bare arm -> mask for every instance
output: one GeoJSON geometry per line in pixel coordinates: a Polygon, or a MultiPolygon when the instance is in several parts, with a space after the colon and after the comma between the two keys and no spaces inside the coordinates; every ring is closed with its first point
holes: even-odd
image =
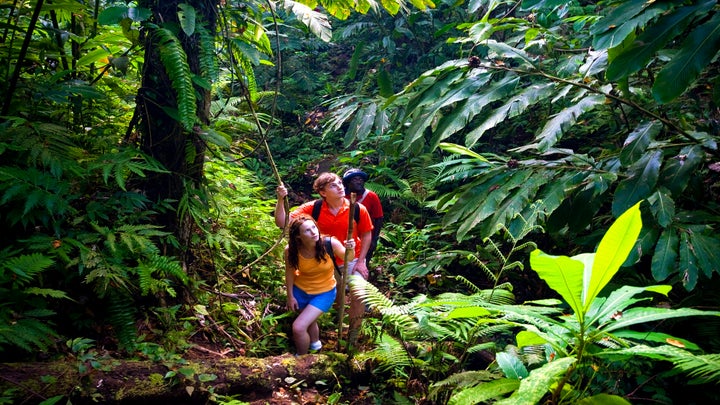
{"type": "Polygon", "coordinates": [[[372,240],[376,242],[379,238],[380,231],[382,227],[384,222],[384,217],[381,217],[373,219],[373,223],[372,240]]]}
{"type": "Polygon", "coordinates": [[[276,191],[278,197],[276,205],[274,214],[276,226],[284,230],[286,222],[289,222],[288,214],[286,212],[284,201],[285,197],[287,196],[288,192],[285,186],[281,184],[277,186],[276,191]]]}
{"type": "Polygon", "coordinates": [[[286,248],[284,252],[285,266],[285,276],[287,295],[287,309],[290,311],[294,311],[298,310],[298,305],[297,301],[294,296],[293,291],[294,282],[295,274],[295,270],[290,267],[288,259],[288,249],[286,248]]]}
{"type": "Polygon", "coordinates": [[[369,250],[372,240],[372,231],[368,231],[359,235],[361,242],[361,246],[360,251],[357,262],[354,268],[354,272],[360,274],[363,278],[367,279],[369,273],[367,268],[366,257],[369,250]]]}
{"type": "Polygon", "coordinates": [[[344,245],[336,238],[332,237],[331,239],[333,250],[335,257],[345,257],[346,250],[350,250],[349,254],[351,258],[354,256],[353,252],[355,245],[355,241],[352,239],[347,240],[344,245]]]}

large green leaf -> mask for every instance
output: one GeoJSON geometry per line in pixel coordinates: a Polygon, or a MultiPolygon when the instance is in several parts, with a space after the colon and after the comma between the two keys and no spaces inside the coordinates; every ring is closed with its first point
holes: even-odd
{"type": "Polygon", "coordinates": [[[632,207],[623,213],[611,226],[603,237],[596,251],[589,280],[585,273],[585,285],[583,291],[583,301],[585,309],[589,308],[595,298],[617,272],[628,256],[636,241],[642,227],[642,221],[638,202],[632,207]]]}
{"type": "Polygon", "coordinates": [[[534,68],[535,63],[530,55],[522,49],[515,48],[504,42],[498,42],[494,40],[488,40],[481,43],[487,46],[491,51],[489,56],[492,57],[506,59],[514,59],[523,69],[530,69],[534,68]]]}
{"type": "Polygon", "coordinates": [[[530,253],[530,264],[533,270],[537,272],[540,278],[542,279],[567,302],[574,312],[580,316],[584,313],[583,308],[582,296],[583,288],[583,277],[585,266],[583,258],[592,260],[592,254],[584,254],[584,256],[576,256],[572,258],[565,256],[553,256],[543,253],[541,250],[537,249],[530,253]]]}
{"type": "Polygon", "coordinates": [[[692,252],[692,247],[690,243],[688,230],[680,233],[679,254],[679,270],[681,278],[681,282],[687,291],[692,291],[695,287],[697,283],[699,274],[699,270],[696,264],[695,258],[692,252]]]}
{"type": "Polygon", "coordinates": [[[657,307],[641,307],[637,308],[631,308],[622,312],[622,315],[617,317],[615,321],[605,327],[604,330],[608,332],[625,328],[635,325],[669,319],[678,318],[684,318],[692,316],[720,316],[720,311],[704,311],[691,308],[683,308],[673,309],[657,307]]]}
{"type": "Polygon", "coordinates": [[[620,156],[620,162],[625,166],[629,166],[640,158],[646,151],[651,142],[655,139],[655,136],[659,133],[663,126],[659,121],[646,121],[635,128],[631,134],[625,140],[620,156]]]}
{"type": "MultiPolygon", "coordinates": [[[[516,104],[518,100],[527,97],[522,93],[512,97],[501,106],[495,109],[492,113],[488,114],[484,121],[466,135],[465,143],[468,147],[472,147],[486,131],[491,129],[504,122],[512,114],[520,112],[517,107],[521,107],[524,103],[516,104]]],[[[507,82],[508,86],[503,87],[493,86],[490,91],[497,91],[500,99],[508,96],[513,87],[507,82]]],[[[519,78],[513,74],[509,74],[501,82],[505,83],[506,80],[516,85],[519,83],[519,78]]]]}
{"type": "Polygon", "coordinates": [[[694,356],[685,350],[668,345],[658,346],[654,347],[643,345],[638,345],[617,350],[607,350],[597,353],[598,357],[617,359],[633,358],[639,356],[641,356],[656,360],[665,361],[670,361],[674,362],[680,359],[694,356]]]}
{"type": "Polygon", "coordinates": [[[496,354],[496,360],[500,368],[503,372],[506,377],[513,379],[520,380],[527,377],[528,373],[526,368],[518,356],[509,353],[501,352],[496,354]]]}
{"type": "Polygon", "coordinates": [[[377,104],[373,103],[368,103],[359,108],[349,126],[346,136],[346,143],[352,139],[365,139],[373,128],[377,112],[377,104]]]}
{"type": "Polygon", "coordinates": [[[650,204],[650,209],[661,227],[666,228],[673,222],[675,214],[675,203],[671,196],[660,190],[658,190],[649,197],[648,201],[650,204]]]}
{"type": "Polygon", "coordinates": [[[655,56],[656,52],[661,49],[690,23],[692,16],[708,12],[716,4],[716,0],[708,0],[696,5],[689,5],[678,9],[663,16],[639,35],[634,42],[611,61],[607,69],[606,78],[612,82],[628,76],[646,67],[651,58],[655,56]]]}
{"type": "Polygon", "coordinates": [[[649,291],[659,293],[666,296],[671,289],[667,284],[660,286],[637,287],[631,286],[623,286],[618,289],[613,291],[602,303],[592,315],[588,312],[587,324],[592,324],[597,322],[603,324],[616,318],[620,314],[624,313],[629,306],[633,305],[640,300],[632,298],[641,293],[649,291]]]}
{"type": "Polygon", "coordinates": [[[115,5],[104,9],[98,14],[98,23],[102,25],[118,24],[123,20],[127,18],[137,22],[147,20],[152,16],[152,12],[148,9],[144,8],[139,8],[124,6],[123,5],[119,6],[115,5]]]}
{"type": "Polygon", "coordinates": [[[576,405],[631,405],[631,403],[621,396],[608,394],[599,394],[584,398],[576,403],[576,405]]]}
{"type": "Polygon", "coordinates": [[[195,32],[196,20],[196,11],[194,7],[186,3],[182,3],[178,5],[179,9],[177,13],[180,24],[183,31],[188,37],[192,36],[195,32]]]}
{"type": "Polygon", "coordinates": [[[697,260],[698,265],[708,279],[712,277],[714,272],[720,273],[720,240],[717,238],[709,235],[705,235],[694,232],[689,234],[689,239],[692,246],[692,250],[697,260]]]}
{"type": "Polygon", "coordinates": [[[570,127],[575,124],[579,116],[593,109],[599,105],[603,105],[606,99],[604,95],[596,94],[592,94],[583,98],[576,103],[562,110],[546,123],[541,132],[536,135],[537,147],[540,152],[545,152],[556,144],[560,139],[563,133],[570,127]]]}
{"type": "Polygon", "coordinates": [[[478,160],[484,162],[489,162],[487,158],[475,152],[470,149],[460,145],[449,143],[442,143],[438,145],[440,149],[455,154],[467,156],[478,160]]]}
{"type": "Polygon", "coordinates": [[[669,63],[658,74],[652,89],[653,96],[658,103],[667,103],[678,97],[692,84],[699,74],[716,56],[720,48],[720,14],[715,13],[710,20],[694,29],[686,38],[679,51],[669,63]]]}
{"type": "Polygon", "coordinates": [[[494,403],[497,405],[534,405],[540,403],[540,401],[546,394],[557,378],[566,373],[569,368],[575,363],[576,359],[573,357],[564,357],[545,364],[542,367],[532,370],[529,376],[521,381],[519,389],[508,398],[494,403]]]}
{"type": "MultiPolygon", "coordinates": [[[[529,85],[520,92],[513,95],[510,92],[516,88],[518,83],[518,78],[514,76],[508,75],[500,82],[506,84],[502,87],[498,86],[491,88],[489,92],[482,94],[477,101],[479,101],[483,107],[491,102],[505,97],[510,96],[501,107],[499,107],[485,119],[483,123],[466,135],[466,145],[473,146],[486,131],[502,123],[505,119],[517,116],[525,112],[528,108],[549,97],[553,94],[554,85],[550,83],[529,85]]],[[[445,123],[441,121],[437,131],[442,131],[441,136],[449,136],[444,125],[445,123]]],[[[477,107],[471,106],[474,110],[477,107]]],[[[470,102],[475,100],[467,100],[470,102]]]]}
{"type": "MultiPolygon", "coordinates": [[[[516,77],[509,81],[506,77],[500,86],[494,85],[491,91],[484,91],[475,93],[454,107],[451,112],[441,118],[435,130],[432,145],[439,143],[456,133],[465,129],[476,116],[486,107],[492,103],[504,97],[512,91],[517,84],[516,77]]],[[[488,81],[491,76],[487,75],[488,81]]]]}
{"type": "Polygon", "coordinates": [[[408,133],[414,133],[423,134],[425,130],[435,120],[441,109],[455,104],[465,100],[474,94],[480,88],[486,85],[489,79],[488,75],[474,75],[467,77],[450,87],[440,88],[445,85],[450,78],[454,81],[453,75],[450,75],[443,80],[439,81],[437,85],[432,88],[433,91],[426,91],[423,95],[424,100],[419,103],[424,105],[427,101],[427,105],[412,116],[412,123],[407,130],[408,133]]]}
{"type": "MultiPolygon", "coordinates": [[[[316,11],[312,8],[304,4],[290,0],[284,0],[284,6],[287,11],[295,15],[297,19],[307,26],[312,33],[323,41],[328,42],[332,39],[332,32],[330,23],[328,17],[324,14],[316,11]]],[[[340,19],[347,18],[350,10],[346,7],[338,7],[334,8],[325,6],[327,11],[340,19]],[[345,12],[341,11],[345,8],[345,12]]]]}
{"type": "Polygon", "coordinates": [[[568,192],[583,182],[586,177],[587,173],[582,172],[574,173],[566,173],[558,177],[551,177],[551,171],[546,171],[545,175],[548,180],[546,184],[539,190],[538,199],[543,205],[545,212],[549,215],[553,213],[558,208],[568,195],[568,192]]]}
{"type": "Polygon", "coordinates": [[[696,173],[698,167],[705,158],[706,154],[700,145],[691,145],[683,148],[675,157],[665,160],[658,183],[672,192],[672,195],[676,198],[681,197],[683,191],[687,186],[689,181],[696,173]]]}
{"type": "Polygon", "coordinates": [[[491,218],[484,225],[480,234],[484,236],[491,235],[497,232],[503,226],[507,228],[509,223],[520,213],[534,202],[538,189],[548,181],[547,172],[543,171],[536,172],[524,171],[532,175],[523,180],[521,186],[507,192],[507,196],[501,203],[491,218]]]}
{"type": "Polygon", "coordinates": [[[678,254],[678,247],[679,239],[675,230],[670,228],[663,231],[658,240],[652,259],[652,272],[653,278],[657,281],[662,281],[666,279],[675,271],[678,254]]]}
{"type": "Polygon", "coordinates": [[[481,403],[488,400],[502,396],[515,391],[520,386],[520,381],[516,379],[503,378],[500,379],[482,383],[466,389],[454,394],[448,402],[448,405],[464,405],[472,403],[481,403]]]}
{"type": "Polygon", "coordinates": [[[503,196],[498,193],[494,193],[495,189],[501,184],[506,181],[510,174],[509,172],[499,173],[493,171],[477,179],[467,186],[460,189],[459,197],[443,218],[443,226],[453,226],[471,216],[475,218],[476,222],[471,227],[493,214],[499,202],[503,196]]]}
{"type": "Polygon", "coordinates": [[[620,182],[615,192],[612,208],[613,215],[618,215],[642,199],[648,198],[657,183],[662,160],[662,152],[658,150],[649,151],[629,169],[629,178],[620,182]]]}
{"type": "MultiPolygon", "coordinates": [[[[511,173],[509,177],[504,181],[495,183],[496,187],[490,191],[490,196],[479,208],[475,210],[475,215],[471,215],[464,221],[459,224],[457,235],[458,241],[463,240],[466,234],[481,222],[487,218],[493,217],[502,211],[502,206],[499,204],[512,194],[519,192],[526,186],[526,182],[533,173],[528,170],[518,170],[511,173]]],[[[489,234],[494,233],[495,229],[492,229],[489,234]]]]}
{"type": "Polygon", "coordinates": [[[329,106],[328,107],[330,111],[332,111],[330,118],[326,121],[326,131],[331,131],[339,130],[365,102],[371,102],[371,100],[364,98],[359,99],[356,97],[351,95],[349,96],[341,96],[333,99],[328,102],[329,106]]]}
{"type": "Polygon", "coordinates": [[[593,42],[593,48],[599,50],[612,48],[621,44],[629,36],[634,35],[637,29],[642,27],[651,19],[661,14],[667,9],[668,5],[664,3],[658,3],[641,0],[632,0],[623,3],[613,9],[609,15],[599,21],[592,27],[590,32],[594,35],[593,42]]]}
{"type": "Polygon", "coordinates": [[[436,100],[449,90],[453,88],[459,83],[461,83],[468,78],[463,67],[453,64],[449,64],[446,69],[442,66],[424,73],[421,77],[409,85],[404,91],[413,96],[407,104],[407,114],[402,121],[408,120],[418,109],[424,106],[434,104],[436,100]],[[416,93],[409,93],[412,89],[416,93]]]}

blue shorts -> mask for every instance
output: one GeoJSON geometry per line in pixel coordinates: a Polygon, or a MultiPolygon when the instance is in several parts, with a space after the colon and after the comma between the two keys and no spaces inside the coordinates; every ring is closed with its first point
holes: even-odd
{"type": "Polygon", "coordinates": [[[328,312],[332,306],[336,298],[337,288],[335,287],[326,292],[318,294],[308,294],[296,286],[293,285],[293,294],[298,304],[300,310],[304,309],[307,305],[311,305],[319,309],[324,312],[328,312]]]}

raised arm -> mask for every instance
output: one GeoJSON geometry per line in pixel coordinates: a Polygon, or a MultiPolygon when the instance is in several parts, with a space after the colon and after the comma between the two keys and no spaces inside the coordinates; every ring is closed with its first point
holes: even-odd
{"type": "Polygon", "coordinates": [[[346,250],[350,250],[350,257],[354,257],[355,240],[351,239],[347,240],[344,245],[339,240],[332,236],[331,241],[335,257],[345,257],[346,250]]]}
{"type": "Polygon", "coordinates": [[[274,214],[276,226],[282,229],[284,229],[287,222],[289,222],[289,215],[286,211],[285,206],[285,197],[287,196],[288,192],[285,186],[281,184],[277,186],[276,191],[277,196],[278,196],[274,214]]]}

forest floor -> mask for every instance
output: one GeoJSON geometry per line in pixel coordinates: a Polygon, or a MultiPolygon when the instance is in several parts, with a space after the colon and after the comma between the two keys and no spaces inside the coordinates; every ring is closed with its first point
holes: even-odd
{"type": "MultiPolygon", "coordinates": [[[[282,404],[291,405],[322,404],[335,403],[353,405],[368,405],[377,403],[377,399],[372,395],[368,396],[370,387],[366,385],[367,381],[333,382],[329,381],[326,388],[321,389],[316,386],[310,386],[299,381],[295,384],[289,383],[290,387],[278,387],[270,393],[243,393],[241,401],[247,402],[251,405],[278,405],[282,404]],[[334,392],[332,384],[342,385],[342,391],[339,397],[334,392]]],[[[211,362],[222,359],[242,356],[234,352],[229,352],[225,346],[207,341],[195,341],[191,349],[183,355],[183,359],[193,362],[211,362]]],[[[298,376],[312,374],[313,354],[323,354],[337,351],[337,330],[326,330],[321,333],[323,348],[306,356],[301,356],[293,368],[298,376]]],[[[371,350],[369,341],[361,339],[356,350],[371,350]]],[[[288,378],[280,369],[272,378],[279,380],[288,378]]],[[[294,356],[290,353],[284,353],[280,356],[294,356]]],[[[344,352],[346,347],[341,347],[339,352],[344,352]]]]}
{"type": "Polygon", "coordinates": [[[260,358],[247,357],[237,351],[227,349],[225,345],[200,338],[192,340],[188,350],[181,354],[179,361],[149,361],[125,360],[121,353],[106,351],[97,354],[96,363],[69,356],[59,361],[20,363],[0,363],[0,388],[0,403],[8,399],[8,386],[13,392],[12,397],[19,401],[11,403],[38,404],[58,395],[65,396],[75,404],[107,403],[112,404],[171,403],[180,405],[211,404],[289,405],[322,404],[344,404],[361,405],[377,403],[377,396],[369,394],[369,384],[347,376],[344,357],[333,356],[336,351],[337,331],[326,331],[322,336],[324,346],[320,351],[297,357],[290,353],[260,358]],[[187,384],[178,369],[182,367],[198,370],[190,377],[194,383],[187,384]],[[207,389],[202,387],[217,387],[216,396],[213,400],[207,389]],[[214,380],[198,383],[203,376],[213,376],[214,380]],[[167,377],[170,370],[176,371],[176,377],[167,377]],[[78,367],[86,366],[86,371],[78,373],[78,367]]]}

